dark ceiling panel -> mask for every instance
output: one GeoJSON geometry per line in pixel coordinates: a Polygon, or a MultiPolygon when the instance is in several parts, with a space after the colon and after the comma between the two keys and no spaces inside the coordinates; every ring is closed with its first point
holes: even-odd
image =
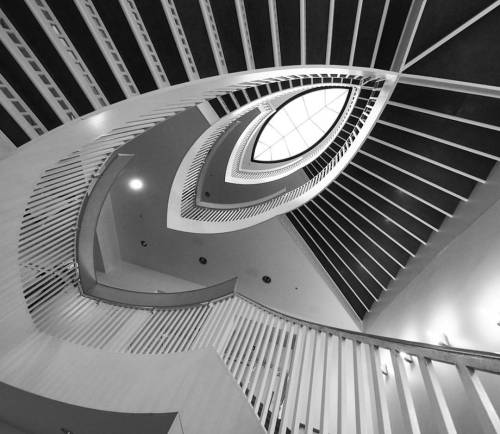
{"type": "Polygon", "coordinates": [[[225,57],[225,61],[229,72],[241,71],[246,69],[246,65],[240,33],[234,0],[211,0],[211,5],[225,57]]]}
{"type": "Polygon", "coordinates": [[[500,99],[482,96],[427,87],[398,84],[395,90],[391,96],[391,100],[409,105],[439,112],[445,114],[456,116],[475,121],[500,126],[500,118],[497,113],[500,113],[500,99]]]}
{"type": "Polygon", "coordinates": [[[277,15],[278,17],[279,39],[281,54],[281,60],[283,65],[300,65],[300,0],[276,0],[277,15]]]}
{"type": "Polygon", "coordinates": [[[464,146],[468,148],[496,156],[500,158],[500,148],[498,144],[500,141],[500,131],[483,128],[479,126],[467,124],[460,122],[410,110],[393,107],[389,105],[385,109],[381,117],[381,119],[439,138],[464,146]]]}
{"type": "Polygon", "coordinates": [[[400,148],[450,167],[479,178],[486,179],[494,162],[493,160],[477,155],[461,149],[451,149],[448,145],[395,128],[380,124],[377,124],[371,134],[372,136],[392,144],[396,144],[400,148]]]}
{"type": "Polygon", "coordinates": [[[118,0],[92,0],[103,22],[128,69],[137,87],[141,93],[148,92],[157,88],[151,73],[138,44],[120,5],[118,0]]]}
{"type": "Polygon", "coordinates": [[[4,108],[0,104],[0,123],[2,131],[14,144],[14,145],[18,147],[29,141],[30,139],[22,129],[4,108]]]}
{"type": "Polygon", "coordinates": [[[44,125],[49,130],[62,124],[59,119],[33,84],[5,47],[0,42],[0,54],[1,64],[0,62],[1,73],[44,125]]]}
{"type": "Polygon", "coordinates": [[[110,103],[114,103],[124,99],[124,95],[98,46],[73,1],[63,0],[47,0],[47,2],[59,21],[85,63],[107,98],[110,103]]]}
{"type": "Polygon", "coordinates": [[[268,0],[246,0],[244,3],[249,29],[253,53],[256,68],[261,68],[274,66],[274,62],[273,55],[268,4],[268,0]]]}
{"type": "Polygon", "coordinates": [[[335,4],[332,41],[332,49],[330,63],[334,65],[348,65],[354,29],[358,1],[348,0],[337,0],[335,4]]]}
{"type": "Polygon", "coordinates": [[[450,33],[478,13],[493,3],[493,0],[479,0],[467,1],[445,0],[427,1],[407,60],[410,60],[450,33]]]}
{"type": "Polygon", "coordinates": [[[365,169],[378,176],[390,183],[399,187],[424,200],[447,213],[453,213],[458,203],[459,199],[444,192],[395,168],[388,165],[387,164],[377,160],[363,148],[361,152],[356,155],[355,162],[365,169]]]}
{"type": "Polygon", "coordinates": [[[369,67],[370,65],[382,16],[385,0],[371,0],[369,1],[364,1],[361,16],[353,65],[360,66],[369,67]]]}
{"type": "Polygon", "coordinates": [[[175,3],[188,43],[194,59],[200,78],[217,75],[217,68],[208,36],[198,0],[177,0],[175,3]]]}
{"type": "Polygon", "coordinates": [[[373,155],[388,161],[401,168],[420,177],[463,197],[468,197],[474,186],[475,182],[455,173],[407,154],[374,141],[369,138],[363,148],[373,155]]]}
{"type": "Polygon", "coordinates": [[[75,110],[80,116],[93,111],[93,108],[71,73],[46,35],[25,3],[21,1],[17,2],[2,0],[0,6],[6,14],[23,38],[54,80],[75,110]]]}
{"type": "Polygon", "coordinates": [[[170,28],[164,10],[159,0],[142,0],[135,3],[137,7],[146,27],[164,69],[171,84],[176,84],[188,81],[187,75],[170,28]]]}
{"type": "Polygon", "coordinates": [[[411,4],[411,0],[392,0],[389,5],[385,24],[375,65],[377,68],[384,69],[390,69],[393,59],[406,19],[411,4]]]}
{"type": "Polygon", "coordinates": [[[308,64],[325,64],[326,58],[327,37],[328,31],[328,24],[330,4],[330,0],[308,0],[306,3],[306,59],[308,64]]]}
{"type": "Polygon", "coordinates": [[[500,85],[500,58],[492,53],[492,47],[500,47],[500,33],[497,28],[500,20],[500,9],[497,8],[444,44],[423,58],[405,71],[405,73],[429,76],[496,86],[500,85]]]}

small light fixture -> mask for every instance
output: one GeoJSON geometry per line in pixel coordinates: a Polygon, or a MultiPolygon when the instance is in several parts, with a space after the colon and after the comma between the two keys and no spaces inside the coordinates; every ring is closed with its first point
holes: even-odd
{"type": "Polygon", "coordinates": [[[399,352],[400,356],[407,362],[411,364],[414,363],[413,357],[407,353],[405,352],[399,352]]]}
{"type": "Polygon", "coordinates": [[[381,367],[381,371],[382,375],[386,376],[386,378],[389,374],[388,369],[386,364],[385,364],[381,367]]]}
{"type": "Polygon", "coordinates": [[[207,262],[207,258],[202,256],[203,257],[199,257],[199,261],[202,265],[206,265],[208,261],[207,262]]]}
{"type": "Polygon", "coordinates": [[[144,184],[142,180],[138,178],[134,178],[130,180],[129,180],[128,184],[129,188],[135,191],[137,191],[142,190],[142,189],[144,186],[144,184]]]}
{"type": "Polygon", "coordinates": [[[140,244],[142,247],[147,247],[148,245],[148,243],[144,240],[142,240],[141,239],[140,244]]]}
{"type": "Polygon", "coordinates": [[[267,284],[269,284],[271,282],[271,278],[269,276],[265,275],[262,278],[263,282],[267,284]]]}

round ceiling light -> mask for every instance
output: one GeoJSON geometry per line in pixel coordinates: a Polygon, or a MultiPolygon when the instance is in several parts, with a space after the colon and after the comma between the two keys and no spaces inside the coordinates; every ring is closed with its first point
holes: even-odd
{"type": "Polygon", "coordinates": [[[129,180],[128,184],[129,188],[135,191],[137,191],[141,190],[144,186],[144,184],[142,180],[138,178],[134,178],[130,180],[129,180]]]}

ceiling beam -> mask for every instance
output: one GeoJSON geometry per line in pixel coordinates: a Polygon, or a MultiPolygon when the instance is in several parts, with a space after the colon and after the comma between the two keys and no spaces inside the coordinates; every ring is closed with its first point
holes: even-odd
{"type": "Polygon", "coordinates": [[[122,9],[141,51],[156,84],[158,88],[169,86],[170,84],[166,73],[161,62],[144,23],[139,12],[134,0],[119,0],[122,9]]]}
{"type": "Polygon", "coordinates": [[[333,33],[333,27],[335,7],[335,0],[330,0],[329,8],[328,21],[327,37],[326,52],[325,64],[329,65],[331,63],[330,58],[331,60],[332,41],[333,33]]]}
{"type": "Polygon", "coordinates": [[[489,6],[480,12],[450,33],[444,37],[427,49],[415,57],[407,63],[403,62],[402,71],[407,69],[450,40],[472,25],[495,9],[500,5],[500,0],[497,0],[489,6]]]}
{"type": "Polygon", "coordinates": [[[1,104],[4,108],[23,130],[27,136],[33,139],[41,135],[47,131],[45,127],[35,114],[31,110],[14,89],[7,81],[4,76],[0,73],[0,92],[3,94],[0,100],[1,104]]]}
{"type": "Polygon", "coordinates": [[[379,25],[379,29],[378,30],[371,61],[370,64],[370,68],[374,68],[380,45],[381,38],[385,27],[385,25],[388,9],[390,2],[390,0],[385,0],[385,2],[384,6],[379,25]]]}
{"type": "Polygon", "coordinates": [[[38,1],[25,0],[25,2],[60,56],[72,74],[74,78],[95,110],[106,106],[109,104],[107,99],[75,47],[45,0],[36,0],[38,1]]]}
{"type": "Polygon", "coordinates": [[[353,65],[354,58],[357,42],[360,20],[363,4],[363,0],[358,0],[357,9],[354,27],[350,53],[349,60],[349,66],[353,65]]]}
{"type": "Polygon", "coordinates": [[[413,42],[414,37],[421,19],[427,0],[413,0],[409,10],[405,24],[399,40],[390,70],[398,72],[401,71],[405,63],[413,42]]]}
{"type": "Polygon", "coordinates": [[[306,7],[305,0],[300,0],[300,7],[299,11],[300,21],[300,59],[301,65],[305,65],[307,62],[307,55],[306,48],[307,50],[306,41],[307,36],[306,31],[307,31],[306,24],[306,7]]]}
{"type": "Polygon", "coordinates": [[[8,50],[22,69],[23,69],[37,89],[58,117],[63,123],[69,121],[78,117],[78,115],[48,72],[15,28],[2,10],[0,8],[0,40],[8,50]]]}
{"type": "Polygon", "coordinates": [[[221,43],[211,5],[209,0],[199,0],[199,2],[207,32],[219,75],[226,74],[228,73],[227,66],[225,61],[224,54],[221,43]]]}
{"type": "Polygon", "coordinates": [[[274,66],[281,66],[281,54],[279,36],[279,28],[277,12],[276,0],[268,0],[268,5],[270,21],[272,42],[273,50],[274,66]]]}
{"type": "Polygon", "coordinates": [[[199,79],[199,74],[190,48],[179,16],[174,3],[173,0],[161,0],[161,3],[166,16],[179,53],[189,80],[194,80],[199,79]]]}
{"type": "Polygon", "coordinates": [[[244,5],[244,0],[235,0],[235,3],[242,42],[245,58],[247,70],[251,71],[255,70],[255,66],[250,35],[249,28],[244,5]]]}
{"type": "Polygon", "coordinates": [[[400,74],[399,79],[399,83],[440,89],[457,92],[477,95],[494,98],[500,98],[500,87],[469,82],[458,81],[434,77],[406,74],[400,74]]]}
{"type": "Polygon", "coordinates": [[[96,9],[91,0],[73,0],[93,37],[124,94],[127,98],[140,94],[128,69],[96,9]]]}
{"type": "Polygon", "coordinates": [[[6,158],[13,153],[17,151],[17,147],[14,144],[6,135],[1,129],[0,132],[0,160],[6,158]]]}

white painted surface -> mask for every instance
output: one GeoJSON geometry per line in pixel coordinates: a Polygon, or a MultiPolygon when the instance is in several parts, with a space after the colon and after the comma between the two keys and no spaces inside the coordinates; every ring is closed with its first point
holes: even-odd
{"type": "Polygon", "coordinates": [[[111,271],[104,273],[97,271],[97,282],[110,286],[133,291],[150,292],[157,292],[158,289],[164,292],[171,292],[188,291],[204,287],[202,285],[183,279],[134,264],[119,260],[111,271]]]}
{"type": "MultiPolygon", "coordinates": [[[[437,343],[445,332],[453,346],[496,352],[500,352],[500,328],[497,324],[500,320],[500,269],[498,260],[500,256],[500,201],[498,201],[444,248],[410,284],[374,315],[369,315],[365,321],[365,330],[369,333],[432,343],[437,343]]],[[[447,220],[440,231],[448,231],[451,222],[447,220]]],[[[471,202],[475,201],[477,196],[471,196],[471,202]]]]}

